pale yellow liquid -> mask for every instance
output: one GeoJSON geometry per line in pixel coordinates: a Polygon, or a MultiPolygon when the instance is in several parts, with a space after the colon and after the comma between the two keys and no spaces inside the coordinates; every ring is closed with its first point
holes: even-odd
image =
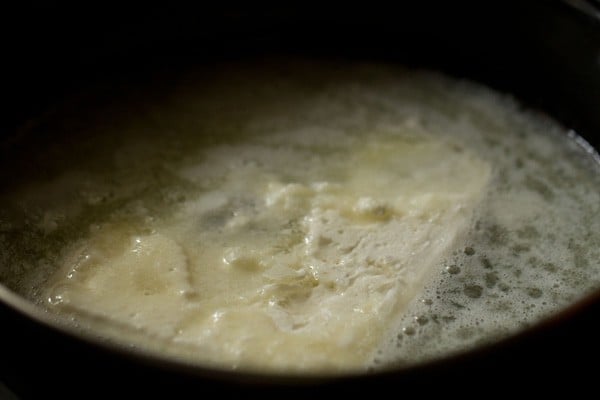
{"type": "MultiPolygon", "coordinates": [[[[333,153],[314,154],[301,147],[275,145],[269,137],[201,150],[197,160],[176,171],[181,178],[197,183],[216,173],[222,175],[219,183],[176,206],[170,216],[152,225],[151,234],[136,225],[106,224],[63,258],[64,268],[49,295],[53,307],[96,316],[107,323],[112,321],[177,344],[197,347],[205,361],[236,367],[293,370],[358,370],[368,364],[383,339],[386,328],[422,287],[423,281],[456,244],[469,227],[474,209],[484,194],[490,175],[490,166],[470,153],[434,138],[415,137],[400,129],[393,133],[365,135],[360,141],[340,138],[333,153]]],[[[302,139],[309,147],[317,140],[305,134],[302,139]]]]}
{"type": "Polygon", "coordinates": [[[435,75],[373,65],[272,64],[218,69],[191,74],[168,90],[130,103],[135,111],[102,125],[108,113],[92,129],[83,124],[83,141],[57,148],[55,160],[70,159],[75,166],[58,164],[47,180],[21,185],[2,200],[11,214],[2,220],[28,239],[15,244],[7,236],[2,242],[18,262],[4,262],[3,279],[53,312],[73,319],[82,330],[162,355],[220,368],[277,372],[344,372],[428,360],[503,337],[567,305],[598,286],[600,271],[598,252],[598,169],[592,157],[566,136],[559,124],[521,111],[513,101],[481,87],[435,75]],[[37,209],[32,223],[19,223],[19,212],[37,209]]]}

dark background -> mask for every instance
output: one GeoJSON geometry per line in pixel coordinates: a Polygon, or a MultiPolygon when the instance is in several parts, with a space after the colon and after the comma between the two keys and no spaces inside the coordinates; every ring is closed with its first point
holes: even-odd
{"type": "MultiPolygon", "coordinates": [[[[571,5],[589,2],[541,1],[414,1],[392,7],[374,2],[338,4],[300,3],[296,4],[236,3],[186,5],[170,2],[161,5],[47,2],[25,2],[5,7],[0,14],[0,93],[4,104],[0,112],[0,135],[8,138],[22,122],[72,94],[93,88],[109,93],[114,84],[146,83],[194,63],[275,54],[393,61],[411,66],[438,69],[455,76],[477,80],[502,91],[513,93],[528,106],[549,113],[598,147],[600,143],[600,20],[571,5]]],[[[93,393],[106,396],[127,391],[147,398],[173,390],[201,395],[217,389],[222,394],[276,394],[286,397],[302,397],[328,393],[351,394],[358,390],[397,390],[400,397],[406,388],[425,394],[440,392],[468,397],[520,393],[551,393],[560,388],[573,392],[592,387],[596,383],[600,350],[596,325],[600,307],[593,299],[541,328],[479,353],[424,368],[339,380],[306,379],[302,380],[216,374],[209,371],[186,370],[146,360],[133,360],[125,355],[103,351],[25,319],[9,307],[0,305],[0,380],[22,398],[78,397],[72,388],[81,382],[93,393]]]]}
{"type": "Polygon", "coordinates": [[[96,2],[23,2],[0,10],[0,20],[3,96],[11,106],[3,114],[3,125],[17,119],[85,82],[96,80],[133,79],[153,70],[176,68],[178,64],[213,58],[235,58],[245,54],[276,53],[293,53],[392,60],[411,65],[433,67],[460,76],[481,80],[499,89],[514,92],[533,106],[540,106],[569,125],[597,125],[595,105],[587,101],[600,95],[597,85],[599,56],[598,21],[569,4],[599,4],[592,0],[551,1],[445,1],[423,0],[392,6],[376,2],[358,4],[316,3],[310,2],[283,4],[230,2],[190,5],[183,2],[167,2],[151,4],[96,2]]]}

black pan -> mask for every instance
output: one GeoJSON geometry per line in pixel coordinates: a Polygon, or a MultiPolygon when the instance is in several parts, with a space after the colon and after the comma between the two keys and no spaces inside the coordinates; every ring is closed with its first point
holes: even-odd
{"type": "MultiPolygon", "coordinates": [[[[439,70],[456,77],[472,79],[514,95],[530,108],[545,112],[580,134],[596,148],[600,147],[600,15],[597,1],[559,1],[413,2],[393,7],[374,4],[216,5],[115,6],[32,3],[17,6],[4,14],[2,42],[4,72],[0,77],[5,102],[0,120],[2,138],[9,138],[23,122],[75,94],[107,98],[124,86],[160,82],[160,78],[196,63],[271,55],[296,55],[343,60],[383,61],[439,70]]],[[[594,386],[600,350],[594,324],[600,312],[600,294],[592,295],[548,321],[497,344],[446,359],[406,369],[394,369],[371,374],[336,377],[275,376],[216,371],[159,359],[93,341],[50,321],[43,312],[0,285],[0,395],[9,390],[20,398],[115,396],[129,392],[140,397],[174,392],[194,396],[239,394],[248,395],[278,394],[283,398],[327,394],[379,393],[389,389],[392,396],[404,396],[407,389],[423,394],[439,392],[470,397],[520,393],[526,389],[538,393],[552,393],[559,387],[577,390],[594,386]]]]}

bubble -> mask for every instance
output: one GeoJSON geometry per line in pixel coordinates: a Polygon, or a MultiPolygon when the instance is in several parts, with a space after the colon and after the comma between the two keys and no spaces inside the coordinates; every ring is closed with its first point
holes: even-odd
{"type": "Polygon", "coordinates": [[[543,291],[541,289],[533,287],[530,287],[526,289],[527,294],[532,298],[539,298],[543,295],[543,291]]]}
{"type": "Polygon", "coordinates": [[[467,246],[469,247],[465,247],[464,252],[466,255],[470,256],[475,254],[475,249],[474,251],[473,247],[467,246]]]}
{"type": "Polygon", "coordinates": [[[490,260],[486,257],[482,257],[480,258],[481,264],[485,269],[492,269],[493,267],[493,266],[490,260]]]}
{"type": "Polygon", "coordinates": [[[48,299],[48,303],[52,305],[58,305],[62,303],[63,302],[63,298],[62,295],[58,294],[51,296],[48,299]]]}
{"type": "Polygon", "coordinates": [[[456,275],[454,274],[459,274],[461,270],[457,265],[454,264],[447,267],[446,266],[446,271],[450,274],[456,275]]]}
{"type": "Polygon", "coordinates": [[[481,286],[477,285],[465,285],[463,291],[466,296],[473,299],[480,298],[482,295],[483,289],[481,286]]]}
{"type": "Polygon", "coordinates": [[[491,288],[495,287],[499,279],[497,274],[493,272],[489,273],[486,273],[485,276],[485,284],[487,288],[491,288]]]}
{"type": "Polygon", "coordinates": [[[413,327],[406,327],[402,330],[405,335],[411,336],[415,335],[416,331],[413,327]]]}

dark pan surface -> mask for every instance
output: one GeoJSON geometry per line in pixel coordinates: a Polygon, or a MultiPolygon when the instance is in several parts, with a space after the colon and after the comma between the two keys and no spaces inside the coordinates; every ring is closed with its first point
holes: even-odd
{"type": "MultiPolygon", "coordinates": [[[[4,98],[8,100],[0,117],[0,133],[6,138],[24,121],[69,96],[92,88],[105,97],[118,85],[148,84],[193,63],[277,54],[344,59],[379,60],[441,70],[455,76],[469,78],[514,95],[530,107],[548,113],[583,136],[597,149],[600,145],[600,22],[565,2],[539,1],[442,2],[424,1],[394,7],[366,4],[337,6],[310,4],[270,6],[251,4],[233,6],[203,5],[130,6],[45,4],[20,5],[4,15],[2,42],[6,71],[0,76],[4,98]]],[[[593,296],[550,322],[502,343],[477,352],[408,370],[393,370],[372,375],[337,378],[267,376],[227,373],[191,368],[99,346],[39,323],[19,301],[0,301],[0,335],[1,341],[0,381],[24,399],[51,396],[78,397],[74,387],[78,382],[95,394],[106,396],[127,391],[140,396],[151,396],[172,391],[198,396],[216,392],[227,394],[277,394],[287,398],[329,393],[352,394],[359,390],[396,389],[399,397],[407,387],[420,393],[445,392],[469,397],[515,393],[519,385],[537,393],[552,393],[557,386],[577,390],[593,386],[597,368],[590,368],[581,360],[597,360],[600,354],[594,323],[600,312],[599,296],[593,296]]]]}

